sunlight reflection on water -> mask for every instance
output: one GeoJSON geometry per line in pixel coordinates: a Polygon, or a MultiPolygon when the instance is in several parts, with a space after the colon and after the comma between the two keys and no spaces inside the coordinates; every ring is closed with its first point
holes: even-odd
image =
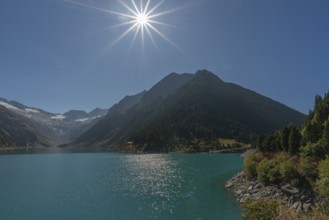
{"type": "Polygon", "coordinates": [[[177,165],[177,161],[171,160],[167,155],[136,155],[127,157],[123,162],[119,172],[126,176],[124,183],[117,188],[126,191],[126,193],[135,195],[136,199],[143,198],[142,201],[145,201],[144,197],[147,196],[154,199],[148,204],[140,204],[141,207],[150,206],[150,211],[162,212],[163,211],[173,213],[174,208],[176,205],[177,196],[182,185],[183,181],[180,170],[177,165]]]}

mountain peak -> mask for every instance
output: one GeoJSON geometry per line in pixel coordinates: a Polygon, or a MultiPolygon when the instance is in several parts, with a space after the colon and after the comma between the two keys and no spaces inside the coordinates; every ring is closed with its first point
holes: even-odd
{"type": "Polygon", "coordinates": [[[193,74],[183,73],[184,74],[171,73],[165,77],[151,88],[145,95],[143,98],[144,101],[148,101],[153,100],[159,97],[165,97],[186,83],[194,77],[194,75],[193,74]]]}
{"type": "Polygon", "coordinates": [[[198,70],[195,74],[196,77],[200,77],[210,79],[210,80],[214,80],[224,82],[224,81],[219,78],[216,74],[212,73],[212,72],[205,69],[201,70],[198,70]]]}
{"type": "Polygon", "coordinates": [[[195,74],[211,74],[216,75],[210,71],[206,69],[199,69],[201,70],[197,70],[195,74]]]}

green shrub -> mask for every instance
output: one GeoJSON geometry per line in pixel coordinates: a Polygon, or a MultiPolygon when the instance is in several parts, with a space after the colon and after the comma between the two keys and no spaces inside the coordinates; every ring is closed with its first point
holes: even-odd
{"type": "Polygon", "coordinates": [[[318,177],[318,164],[319,166],[318,160],[314,157],[304,157],[300,159],[298,167],[298,170],[301,175],[313,184],[318,177]]]}
{"type": "Polygon", "coordinates": [[[328,206],[320,206],[322,207],[318,207],[314,209],[313,209],[309,219],[312,220],[329,220],[329,211],[328,206]]]}
{"type": "Polygon", "coordinates": [[[250,179],[257,177],[257,173],[256,169],[257,165],[260,161],[264,159],[264,155],[260,152],[259,151],[255,151],[255,152],[248,154],[244,160],[244,171],[246,176],[250,179]]]}
{"type": "Polygon", "coordinates": [[[300,175],[297,170],[296,166],[291,160],[287,160],[285,161],[280,163],[279,167],[279,171],[281,176],[282,181],[286,183],[290,183],[290,184],[295,186],[299,186],[301,182],[300,179],[300,175]]]}
{"type": "Polygon", "coordinates": [[[280,203],[279,201],[274,199],[264,200],[255,200],[249,199],[243,204],[242,205],[242,218],[244,219],[257,220],[268,220],[277,219],[279,214],[279,209],[280,203]]]}
{"type": "Polygon", "coordinates": [[[325,151],[323,147],[320,143],[321,142],[314,143],[308,142],[301,150],[301,155],[304,157],[311,157],[324,158],[325,156],[325,151]]]}
{"type": "Polygon", "coordinates": [[[258,180],[262,182],[262,183],[266,185],[280,182],[281,178],[279,163],[279,161],[275,159],[270,159],[265,158],[258,164],[256,169],[257,173],[258,180]]]}
{"type": "Polygon", "coordinates": [[[320,162],[319,167],[319,178],[317,182],[317,188],[320,196],[324,198],[328,206],[329,204],[329,158],[326,159],[320,162]]]}

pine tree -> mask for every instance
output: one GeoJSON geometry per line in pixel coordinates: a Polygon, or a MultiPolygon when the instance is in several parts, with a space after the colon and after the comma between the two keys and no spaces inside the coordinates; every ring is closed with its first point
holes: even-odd
{"type": "Polygon", "coordinates": [[[290,132],[288,127],[286,126],[282,129],[281,134],[281,148],[286,152],[288,152],[289,146],[288,139],[289,141],[289,134],[290,132]]]}
{"type": "Polygon", "coordinates": [[[281,145],[281,133],[280,131],[276,131],[274,135],[275,139],[275,144],[277,152],[278,151],[282,151],[283,149],[281,145]]]}
{"type": "Polygon", "coordinates": [[[263,135],[263,134],[259,136],[257,140],[257,148],[261,151],[265,151],[265,146],[264,148],[266,140],[266,135],[263,135]]]}
{"type": "Polygon", "coordinates": [[[300,147],[301,135],[299,131],[294,125],[290,125],[289,128],[290,131],[288,141],[289,148],[288,151],[289,154],[293,155],[297,154],[300,147]]]}
{"type": "Polygon", "coordinates": [[[326,154],[328,154],[329,152],[329,120],[327,121],[326,121],[322,135],[321,142],[321,144],[326,154]]]}
{"type": "Polygon", "coordinates": [[[277,150],[275,149],[277,149],[275,136],[271,135],[269,135],[266,137],[265,144],[265,151],[269,151],[273,152],[277,150]]]}

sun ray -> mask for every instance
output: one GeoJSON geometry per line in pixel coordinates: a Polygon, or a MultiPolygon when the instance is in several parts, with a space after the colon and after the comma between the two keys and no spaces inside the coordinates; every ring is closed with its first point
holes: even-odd
{"type": "Polygon", "coordinates": [[[149,6],[150,4],[150,0],[148,0],[144,9],[143,14],[146,14],[149,6]]]}
{"type": "Polygon", "coordinates": [[[114,46],[120,41],[131,31],[137,26],[139,25],[137,24],[135,24],[132,26],[122,34],[114,41],[110,44],[110,48],[112,48],[114,46]]]}
{"type": "Polygon", "coordinates": [[[158,47],[154,39],[154,38],[149,29],[148,26],[145,26],[146,31],[148,34],[149,38],[150,38],[153,45],[157,50],[158,51],[159,51],[158,47]]]}
{"type": "Polygon", "coordinates": [[[143,7],[143,1],[140,1],[140,11],[139,9],[140,13],[140,14],[144,14],[143,10],[144,12],[143,7]]]}
{"type": "Polygon", "coordinates": [[[179,28],[183,28],[180,26],[174,25],[166,23],[153,20],[149,19],[149,21],[148,19],[149,23],[160,25],[168,27],[179,28]]]}
{"type": "Polygon", "coordinates": [[[120,2],[127,10],[131,12],[134,16],[133,16],[130,17],[134,19],[135,17],[136,16],[137,16],[139,15],[135,12],[137,11],[135,11],[131,8],[125,3],[121,0],[119,0],[119,4],[120,2]]]}
{"type": "Polygon", "coordinates": [[[150,19],[154,18],[168,14],[178,11],[182,10],[190,6],[188,5],[184,5],[179,7],[178,7],[168,10],[164,11],[154,14],[150,14],[148,15],[150,19]]]}
{"type": "Polygon", "coordinates": [[[130,53],[131,50],[135,42],[136,42],[137,36],[140,30],[140,26],[137,26],[135,33],[129,47],[128,52],[130,53]]]}
{"type": "Polygon", "coordinates": [[[175,48],[180,52],[183,54],[185,54],[180,48],[167,37],[153,26],[152,24],[148,24],[149,27],[161,37],[175,48]]]}
{"type": "Polygon", "coordinates": [[[140,14],[141,13],[138,8],[134,0],[131,0],[132,3],[135,9],[137,14],[140,14]]]}
{"type": "Polygon", "coordinates": [[[141,27],[141,34],[142,48],[144,54],[144,25],[139,26],[141,27]]]}
{"type": "Polygon", "coordinates": [[[116,15],[123,16],[125,17],[134,19],[135,17],[131,15],[110,10],[101,8],[94,6],[78,2],[69,0],[62,0],[62,1],[75,5],[80,6],[91,9],[106,13],[116,15]]]}
{"type": "Polygon", "coordinates": [[[114,25],[113,25],[109,28],[118,28],[118,27],[130,25],[135,23],[135,21],[131,20],[133,21],[129,21],[121,23],[114,25]]]}
{"type": "Polygon", "coordinates": [[[151,9],[145,14],[148,16],[150,15],[163,4],[165,0],[162,0],[151,9]]]}

